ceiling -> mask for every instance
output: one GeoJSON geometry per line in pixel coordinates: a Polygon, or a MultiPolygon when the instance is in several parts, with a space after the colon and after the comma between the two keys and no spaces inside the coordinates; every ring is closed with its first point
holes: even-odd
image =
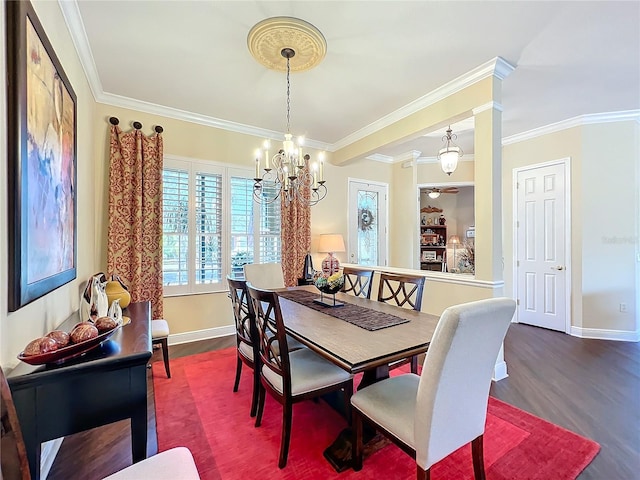
{"type": "MultiPolygon", "coordinates": [[[[59,2],[98,101],[199,121],[224,128],[277,138],[286,129],[286,81],[284,73],[266,69],[253,58],[247,47],[247,34],[255,23],[272,16],[294,16],[316,25],[327,40],[327,54],[321,64],[310,71],[291,74],[291,131],[311,139],[313,144],[331,150],[345,145],[358,131],[378,121],[499,56],[516,68],[503,82],[503,138],[583,115],[640,109],[640,2],[636,1],[264,1],[76,1],[59,2]]],[[[440,132],[379,150],[378,155],[397,156],[414,149],[424,156],[434,156],[442,144],[440,132]]],[[[456,130],[465,151],[473,151],[472,130],[456,130]]]]}

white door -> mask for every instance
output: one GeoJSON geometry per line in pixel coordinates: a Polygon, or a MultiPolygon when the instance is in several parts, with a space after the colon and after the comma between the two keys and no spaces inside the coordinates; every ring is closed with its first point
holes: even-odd
{"type": "Polygon", "coordinates": [[[516,243],[515,248],[516,260],[517,318],[519,322],[564,332],[568,332],[568,303],[567,287],[569,283],[567,267],[568,261],[567,240],[569,236],[567,209],[569,201],[568,188],[564,178],[568,176],[567,163],[563,161],[559,163],[541,165],[517,170],[516,187],[516,243]]]}
{"type": "Polygon", "coordinates": [[[349,180],[349,196],[348,263],[371,266],[382,266],[387,265],[387,195],[388,185],[380,183],[368,183],[364,181],[349,180]]]}

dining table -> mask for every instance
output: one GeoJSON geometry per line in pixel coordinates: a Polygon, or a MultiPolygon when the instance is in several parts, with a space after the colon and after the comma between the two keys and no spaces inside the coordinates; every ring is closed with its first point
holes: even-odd
{"type": "MultiPolygon", "coordinates": [[[[389,363],[426,352],[438,322],[439,316],[413,310],[339,292],[335,294],[336,304],[345,304],[338,306],[327,306],[327,296],[320,302],[320,293],[314,286],[301,286],[277,290],[286,332],[292,337],[327,360],[353,374],[363,373],[362,379],[357,386],[358,390],[389,376],[389,363]]],[[[351,435],[349,429],[345,429],[325,451],[324,456],[338,472],[351,467],[351,435]]]]}

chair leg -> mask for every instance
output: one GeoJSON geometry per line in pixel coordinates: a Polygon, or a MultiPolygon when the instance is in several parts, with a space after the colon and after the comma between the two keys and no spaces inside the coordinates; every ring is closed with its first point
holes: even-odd
{"type": "Polygon", "coordinates": [[[352,468],[356,471],[360,471],[362,468],[363,446],[363,439],[362,441],[363,429],[362,418],[358,410],[354,408],[352,411],[352,428],[353,432],[352,445],[352,468]]]}
{"type": "Polygon", "coordinates": [[[474,472],[475,480],[485,480],[485,474],[483,454],[483,434],[472,440],[472,453],[474,472]]]}
{"type": "Polygon", "coordinates": [[[237,358],[236,373],[234,385],[233,392],[237,392],[238,390],[240,380],[241,376],[242,366],[242,362],[239,356],[237,358]]]}
{"type": "Polygon", "coordinates": [[[279,461],[278,465],[280,469],[284,468],[286,466],[290,441],[291,432],[292,416],[292,403],[286,400],[283,406],[283,412],[282,433],[280,453],[279,461]]]}
{"type": "Polygon", "coordinates": [[[168,341],[169,340],[165,337],[165,338],[161,339],[161,343],[163,354],[164,363],[167,376],[167,378],[171,378],[169,362],[168,341]]]}
{"type": "Polygon", "coordinates": [[[259,393],[260,389],[260,374],[258,368],[254,366],[253,375],[253,386],[252,401],[250,415],[251,417],[255,417],[257,412],[258,400],[259,393]]]}
{"type": "Polygon", "coordinates": [[[413,356],[412,356],[410,361],[411,365],[411,373],[418,375],[418,357],[419,356],[415,355],[413,356]]]}
{"type": "Polygon", "coordinates": [[[256,418],[255,427],[260,427],[262,419],[264,408],[266,391],[264,387],[260,384],[259,386],[259,390],[258,407],[256,418]]]}

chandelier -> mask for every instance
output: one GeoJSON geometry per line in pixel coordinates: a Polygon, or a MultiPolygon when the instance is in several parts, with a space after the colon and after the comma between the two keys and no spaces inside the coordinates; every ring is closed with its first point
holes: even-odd
{"type": "Polygon", "coordinates": [[[282,144],[275,147],[275,154],[270,155],[271,147],[270,141],[266,140],[261,148],[256,150],[254,184],[253,192],[255,201],[259,203],[270,203],[280,199],[287,205],[293,202],[304,205],[314,206],[326,196],[327,190],[324,174],[324,151],[315,159],[303,151],[304,137],[297,137],[295,141],[290,129],[291,109],[291,86],[290,77],[291,71],[304,71],[312,68],[322,61],[326,53],[326,40],[320,31],[314,26],[302,20],[291,17],[273,17],[262,21],[255,25],[249,33],[247,41],[249,50],[257,61],[268,68],[283,71],[284,64],[282,60],[286,58],[286,131],[282,144]]]}
{"type": "Polygon", "coordinates": [[[454,172],[457,167],[458,161],[463,154],[462,149],[453,142],[457,139],[457,135],[453,134],[450,125],[446,132],[446,135],[441,138],[445,143],[444,147],[439,150],[437,157],[441,164],[442,170],[448,175],[454,172]]]}
{"type": "Polygon", "coordinates": [[[280,53],[287,61],[286,72],[287,89],[286,94],[286,132],[282,146],[273,157],[269,157],[270,142],[266,139],[262,149],[256,150],[254,186],[254,199],[260,203],[270,203],[282,197],[286,205],[295,202],[312,206],[316,204],[326,196],[327,192],[324,176],[324,155],[321,151],[317,161],[312,162],[310,155],[303,153],[304,137],[300,136],[294,144],[290,128],[290,61],[295,55],[295,51],[291,48],[283,48],[280,53]],[[264,169],[262,163],[263,149],[264,151],[264,169]]]}

